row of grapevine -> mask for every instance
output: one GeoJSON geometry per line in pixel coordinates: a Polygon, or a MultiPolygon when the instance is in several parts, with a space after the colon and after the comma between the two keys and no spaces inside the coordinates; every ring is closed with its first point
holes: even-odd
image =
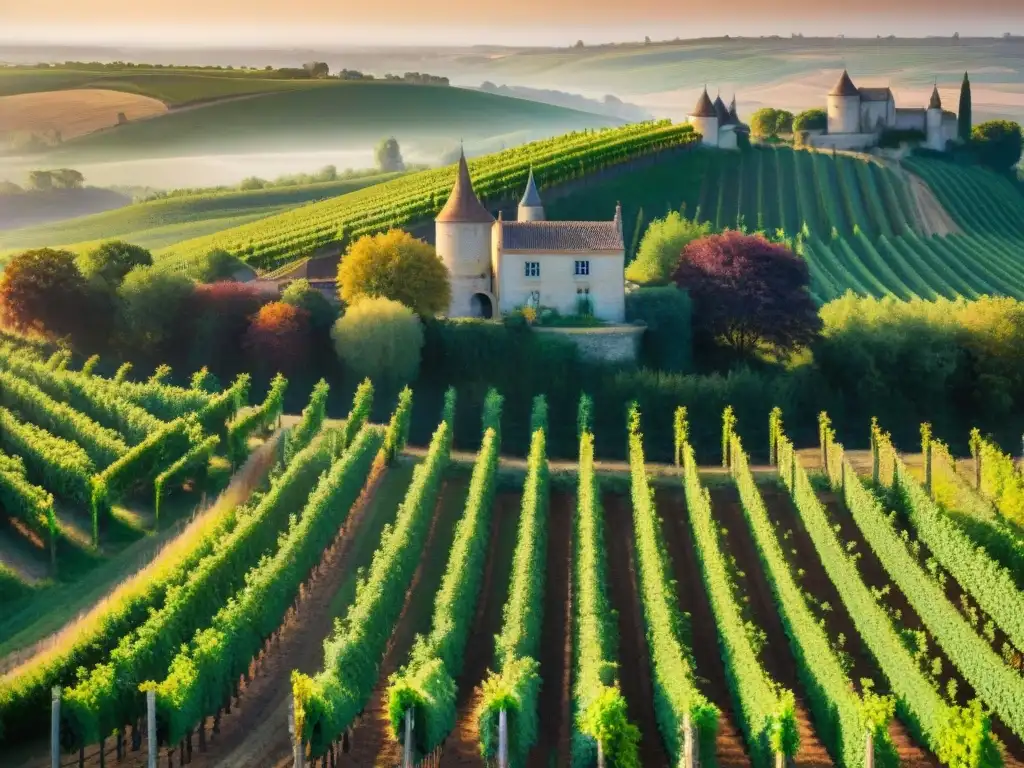
{"type": "Polygon", "coordinates": [[[412,392],[407,385],[400,393],[398,399],[398,404],[388,424],[383,450],[385,459],[388,464],[393,464],[397,457],[404,448],[408,438],[411,425],[412,401],[412,392]]]}
{"type": "Polygon", "coordinates": [[[190,643],[174,657],[162,682],[143,683],[142,689],[155,688],[159,731],[170,745],[176,744],[206,717],[214,714],[237,694],[237,683],[295,601],[300,587],[320,560],[324,551],[346,519],[369,475],[372,463],[383,441],[382,429],[365,426],[357,435],[351,446],[334,462],[310,495],[298,517],[294,518],[272,556],[262,559],[246,573],[242,590],[223,600],[223,606],[214,616],[209,626],[198,630],[190,643]]]}
{"type": "Polygon", "coordinates": [[[267,395],[261,405],[251,410],[227,426],[227,445],[228,455],[233,463],[243,460],[248,453],[248,439],[254,433],[269,429],[280,419],[284,406],[284,396],[288,383],[286,378],[278,373],[272,381],[267,395]]]}
{"type": "MultiPolygon", "coordinates": [[[[303,743],[309,743],[313,756],[321,755],[353,722],[372,695],[389,639],[401,612],[405,597],[425,544],[443,473],[448,464],[453,423],[443,419],[432,437],[425,460],[415,468],[411,484],[391,526],[385,530],[364,580],[359,581],[355,597],[343,619],[336,622],[335,631],[325,642],[324,668],[312,677],[294,670],[292,677],[296,731],[303,743]]],[[[454,391],[449,390],[444,411],[454,413],[454,391]]]]}
{"type": "MultiPolygon", "coordinates": [[[[909,471],[888,436],[875,421],[872,425],[872,448],[878,455],[877,463],[892,463],[892,476],[879,475],[879,481],[897,491],[908,518],[918,539],[926,545],[933,556],[964,590],[973,596],[980,606],[1009,637],[1017,647],[1024,648],[1024,594],[1018,590],[1010,572],[995,561],[966,534],[931,498],[909,471]]],[[[926,460],[926,483],[931,483],[931,467],[927,457],[930,452],[930,435],[926,430],[924,444],[926,460]]]]}
{"type": "MultiPolygon", "coordinates": [[[[881,697],[865,686],[858,695],[857,687],[847,674],[842,657],[808,603],[793,566],[788,559],[749,466],[749,459],[737,434],[731,431],[729,449],[730,470],[738,488],[742,509],[762,566],[773,594],[797,667],[797,672],[814,718],[816,731],[838,762],[848,768],[866,765],[864,732],[871,733],[875,765],[893,768],[898,764],[896,752],[887,729],[895,704],[891,697],[881,697]]],[[[774,438],[782,431],[781,412],[774,410],[771,427],[773,458],[777,451],[774,438]]]]}
{"type": "Polygon", "coordinates": [[[495,638],[495,668],[490,671],[482,686],[482,698],[477,711],[481,752],[487,760],[498,756],[500,715],[503,709],[508,717],[508,764],[517,768],[524,765],[528,754],[538,735],[539,661],[545,579],[544,568],[538,564],[546,562],[549,471],[546,449],[547,405],[543,395],[534,399],[531,417],[531,441],[516,544],[512,564],[512,578],[503,614],[502,630],[495,638]]]}
{"type": "Polygon", "coordinates": [[[577,768],[591,768],[599,764],[598,749],[606,764],[625,767],[640,765],[638,751],[639,729],[628,721],[626,702],[617,680],[615,619],[608,598],[606,555],[604,543],[604,517],[600,499],[600,485],[594,467],[594,437],[591,431],[590,417],[592,403],[585,394],[580,403],[580,441],[574,545],[574,591],[573,656],[571,764],[577,768]]]}
{"type": "Polygon", "coordinates": [[[661,734],[672,763],[677,764],[683,759],[687,727],[696,729],[700,755],[713,755],[718,723],[718,710],[702,693],[697,682],[697,673],[688,641],[686,624],[676,601],[676,589],[701,589],[700,585],[675,585],[656,507],[647,475],[638,410],[630,408],[628,424],[628,453],[639,588],[653,678],[655,714],[661,734]]]}
{"type": "MultiPolygon", "coordinates": [[[[284,263],[295,260],[332,241],[342,241],[427,219],[439,212],[451,190],[455,174],[454,166],[419,172],[208,236],[180,243],[163,252],[157,262],[161,269],[187,270],[212,248],[223,248],[259,269],[272,269],[284,263]]],[[[672,125],[667,121],[636,124],[596,131],[580,132],[524,145],[471,161],[470,165],[477,194],[488,203],[520,195],[531,166],[540,182],[546,185],[562,182],[660,150],[693,144],[697,137],[690,125],[672,125]]]]}
{"type": "Polygon", "coordinates": [[[127,451],[127,447],[119,434],[98,424],[87,416],[64,403],[55,400],[33,384],[4,371],[0,371],[0,405],[17,412],[31,422],[55,435],[76,443],[82,447],[96,467],[102,468],[112,463],[127,451]]]}
{"type": "MultiPolygon", "coordinates": [[[[975,705],[961,708],[948,704],[919,666],[914,654],[906,645],[901,631],[861,577],[856,558],[839,538],[833,522],[816,492],[809,476],[801,463],[794,446],[777,421],[773,434],[779,476],[788,489],[824,569],[835,587],[863,642],[870,651],[893,692],[898,698],[899,713],[916,736],[924,741],[942,762],[952,768],[997,768],[1001,763],[988,717],[975,705]]],[[[827,441],[828,465],[839,468],[845,461],[840,444],[827,441]]],[[[852,468],[847,468],[848,477],[856,478],[852,468]]],[[[852,480],[846,486],[856,486],[852,480]]]]}
{"type": "Polygon", "coordinates": [[[191,448],[190,450],[157,475],[153,480],[154,498],[154,518],[159,521],[160,508],[167,491],[171,488],[182,483],[188,478],[202,479],[206,477],[210,461],[220,443],[220,438],[216,435],[211,435],[191,448]]]}
{"type": "Polygon", "coordinates": [[[6,408],[0,407],[0,449],[23,459],[30,475],[58,497],[77,504],[84,508],[90,504],[93,490],[92,478],[95,467],[85,451],[77,444],[55,436],[40,427],[20,420],[6,408]]]}
{"type": "Polygon", "coordinates": [[[222,606],[223,597],[242,586],[244,573],[259,561],[265,551],[274,544],[279,533],[287,527],[290,515],[303,504],[322,472],[328,468],[333,458],[328,440],[318,440],[297,455],[252,512],[239,520],[229,535],[198,563],[182,584],[169,589],[162,606],[119,642],[107,659],[78,678],[77,683],[63,693],[61,716],[69,742],[74,746],[93,744],[140,717],[145,711],[144,698],[138,687],[147,680],[162,679],[182,643],[187,641],[198,627],[205,626],[222,606]]]}
{"type": "Polygon", "coordinates": [[[340,449],[344,449],[351,441],[365,422],[369,419],[371,411],[374,392],[373,384],[369,379],[365,379],[357,388],[354,397],[352,407],[339,434],[340,449]]]}
{"type": "MultiPolygon", "coordinates": [[[[715,620],[728,683],[740,724],[744,732],[753,765],[765,768],[774,764],[776,755],[792,758],[800,747],[796,723],[794,694],[769,676],[762,665],[759,646],[753,636],[757,629],[744,614],[743,599],[721,540],[721,534],[713,512],[710,494],[702,485],[694,451],[684,437],[682,442],[683,482],[687,502],[688,518],[697,556],[715,620]]],[[[726,410],[727,425],[731,422],[731,410],[726,410]]],[[[681,431],[687,435],[685,420],[681,431]]]]}
{"type": "Polygon", "coordinates": [[[236,417],[239,410],[247,404],[252,379],[248,373],[241,373],[229,388],[210,397],[204,406],[197,411],[196,417],[203,430],[208,433],[217,434],[229,445],[229,424],[236,417]]]}
{"type": "Polygon", "coordinates": [[[856,525],[894,583],[904,595],[947,656],[982,698],[1014,733],[1024,734],[1024,681],[1015,670],[1010,669],[948,599],[942,586],[919,562],[908,541],[895,529],[893,519],[863,483],[842,453],[831,448],[831,429],[825,428],[825,450],[833,457],[827,464],[828,478],[834,490],[842,495],[856,525]]]}
{"type": "Polygon", "coordinates": [[[995,443],[982,437],[978,430],[973,430],[971,437],[971,451],[980,466],[978,481],[981,493],[991,500],[1001,515],[1019,525],[1024,525],[1024,472],[1016,466],[1013,457],[1003,453],[995,443]]]}
{"type": "Polygon", "coordinates": [[[307,405],[300,414],[299,421],[288,432],[285,438],[284,456],[286,461],[290,459],[301,445],[307,444],[312,435],[320,431],[327,415],[327,403],[329,392],[329,386],[325,380],[321,379],[314,387],[307,405]]]}
{"type": "Polygon", "coordinates": [[[100,424],[121,434],[127,443],[136,444],[161,426],[162,422],[140,407],[120,397],[107,380],[73,371],[53,372],[37,356],[25,350],[16,350],[6,343],[0,347],[0,368],[33,384],[56,400],[66,403],[100,424]]]}
{"type": "Polygon", "coordinates": [[[409,663],[391,678],[388,689],[388,713],[393,736],[403,742],[404,721],[408,711],[412,711],[414,720],[415,751],[426,755],[439,746],[456,725],[457,680],[462,670],[464,655],[484,574],[500,450],[500,422],[502,398],[495,390],[490,390],[485,398],[483,419],[484,435],[473,469],[464,513],[457,526],[442,582],[435,598],[431,632],[426,637],[418,636],[409,663]]]}
{"type": "Polygon", "coordinates": [[[0,506],[5,514],[18,520],[50,542],[52,549],[57,533],[57,522],[55,517],[53,496],[46,490],[28,482],[24,463],[19,456],[9,456],[0,452],[0,506]]]}
{"type": "MultiPolygon", "coordinates": [[[[5,674],[0,682],[0,721],[7,741],[36,738],[47,732],[49,725],[47,716],[52,686],[71,684],[79,667],[90,669],[108,656],[122,638],[147,619],[150,613],[161,605],[172,588],[179,587],[213,549],[215,544],[230,534],[237,522],[237,505],[243,501],[238,492],[229,489],[228,494],[165,547],[151,563],[117,588],[110,596],[74,625],[74,634],[62,637],[28,661],[5,674]]],[[[259,474],[267,468],[264,463],[255,465],[249,472],[259,474]]]]}

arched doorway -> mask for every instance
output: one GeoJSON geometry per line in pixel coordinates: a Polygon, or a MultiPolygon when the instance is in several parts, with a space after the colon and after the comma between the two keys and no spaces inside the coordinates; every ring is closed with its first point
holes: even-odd
{"type": "Polygon", "coordinates": [[[491,299],[487,294],[481,293],[476,293],[471,298],[471,312],[473,317],[477,317],[485,319],[492,319],[493,315],[493,303],[491,299]]]}

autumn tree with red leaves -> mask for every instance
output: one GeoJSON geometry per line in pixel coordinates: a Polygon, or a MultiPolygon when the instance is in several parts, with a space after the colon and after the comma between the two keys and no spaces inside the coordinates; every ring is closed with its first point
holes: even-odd
{"type": "Polygon", "coordinates": [[[728,348],[739,356],[746,356],[759,349],[770,347],[783,354],[808,345],[816,338],[823,326],[809,291],[809,271],[806,262],[784,245],[773,243],[758,235],[747,235],[735,230],[694,240],[685,247],[673,279],[679,287],[688,291],[694,304],[694,331],[728,348]]]}
{"type": "Polygon", "coordinates": [[[310,316],[307,310],[279,301],[264,305],[252,319],[244,341],[244,347],[255,360],[276,372],[289,373],[308,360],[310,331],[309,324],[310,316]]]}
{"type": "Polygon", "coordinates": [[[86,280],[77,266],[74,254],[67,251],[45,248],[23,252],[13,257],[0,276],[0,313],[4,323],[22,332],[34,332],[53,337],[64,337],[76,333],[88,319],[89,293],[86,280]]]}

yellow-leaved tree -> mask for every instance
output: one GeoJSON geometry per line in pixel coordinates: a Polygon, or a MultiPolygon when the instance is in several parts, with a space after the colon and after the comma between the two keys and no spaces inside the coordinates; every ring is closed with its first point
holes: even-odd
{"type": "Polygon", "coordinates": [[[351,245],[342,260],[338,273],[338,286],[340,298],[347,304],[351,304],[361,297],[387,298],[402,303],[421,316],[435,315],[448,309],[451,295],[448,269],[438,257],[432,246],[402,230],[395,229],[386,233],[361,237],[351,245]]]}

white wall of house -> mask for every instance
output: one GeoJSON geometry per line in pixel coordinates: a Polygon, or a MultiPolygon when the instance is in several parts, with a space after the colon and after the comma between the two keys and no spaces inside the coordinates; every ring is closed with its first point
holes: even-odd
{"type": "Polygon", "coordinates": [[[861,130],[865,132],[873,132],[880,126],[885,127],[892,127],[895,123],[895,105],[892,100],[884,101],[861,101],[860,107],[861,117],[861,130]]]}
{"type": "Polygon", "coordinates": [[[595,316],[609,322],[623,322],[625,317],[624,300],[624,252],[555,253],[516,251],[497,252],[496,286],[501,312],[506,313],[530,302],[531,293],[538,292],[540,305],[552,308],[563,314],[576,314],[579,291],[588,291],[595,316]],[[576,275],[576,262],[586,262],[588,275],[576,275]],[[528,271],[540,274],[528,274],[527,263],[538,265],[528,271]]]}
{"type": "Polygon", "coordinates": [[[435,225],[435,236],[436,252],[450,272],[451,300],[448,312],[449,317],[475,316],[471,304],[474,293],[491,291],[491,223],[439,222],[435,225]]]}
{"type": "Polygon", "coordinates": [[[830,94],[827,98],[827,129],[829,134],[852,134],[860,131],[860,96],[835,96],[830,94]]]}

